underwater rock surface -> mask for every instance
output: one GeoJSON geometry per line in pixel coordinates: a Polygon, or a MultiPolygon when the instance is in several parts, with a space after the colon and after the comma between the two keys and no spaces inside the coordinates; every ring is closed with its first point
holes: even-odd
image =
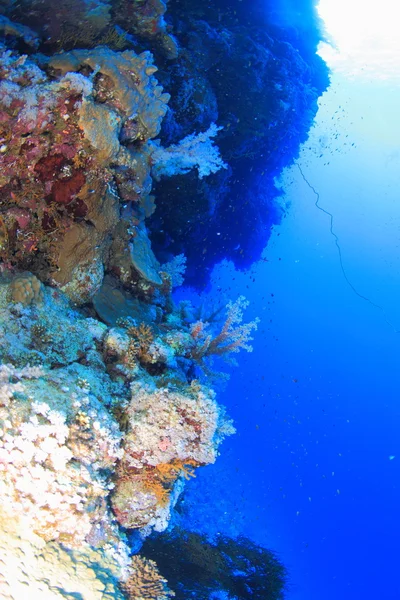
{"type": "MultiPolygon", "coordinates": [[[[241,350],[249,351],[258,320],[243,322],[247,301],[242,297],[208,313],[186,301],[175,303],[171,292],[183,282],[203,286],[215,262],[226,257],[242,268],[257,258],[268,237],[268,227],[276,220],[274,176],[294,158],[313,120],[318,96],[328,83],[325,67],[314,54],[318,33],[307,46],[273,19],[261,22],[251,8],[244,18],[239,1],[226,8],[219,0],[210,7],[196,1],[67,0],[56,8],[50,0],[0,1],[0,528],[0,596],[8,600],[21,600],[26,588],[43,598],[80,597],[87,599],[120,598],[161,600],[175,595],[151,558],[131,554],[129,539],[134,535],[139,545],[155,531],[165,532],[182,489],[199,467],[216,462],[222,440],[235,432],[231,421],[217,401],[212,381],[221,376],[219,363],[241,350]]],[[[304,9],[316,29],[311,5],[304,9]]]]}

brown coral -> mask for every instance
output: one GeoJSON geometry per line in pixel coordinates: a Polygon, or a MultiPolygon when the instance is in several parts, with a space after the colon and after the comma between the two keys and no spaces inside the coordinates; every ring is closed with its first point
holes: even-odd
{"type": "Polygon", "coordinates": [[[172,35],[168,32],[164,15],[166,11],[166,1],[160,0],[115,0],[115,11],[117,22],[130,32],[145,40],[153,42],[156,46],[164,55],[167,59],[175,59],[178,55],[178,46],[176,41],[172,35]]]}
{"type": "Polygon", "coordinates": [[[44,287],[37,277],[31,273],[23,273],[12,280],[9,286],[9,293],[11,301],[17,303],[21,303],[26,306],[33,303],[40,304],[43,302],[44,294],[44,287]]]}
{"type": "Polygon", "coordinates": [[[127,353],[127,362],[133,362],[137,359],[142,362],[148,361],[147,354],[154,339],[154,334],[151,327],[142,322],[139,326],[128,326],[127,332],[130,338],[130,341],[127,353]]]}
{"type": "MultiPolygon", "coordinates": [[[[17,269],[31,271],[45,282],[58,286],[77,304],[88,302],[100,287],[104,276],[104,266],[115,272],[124,284],[131,284],[134,277],[150,280],[151,285],[161,284],[156,261],[146,235],[137,235],[130,245],[132,219],[120,221],[122,232],[116,229],[120,216],[120,203],[141,205],[150,194],[152,182],[150,174],[150,147],[147,141],[158,134],[169,97],[154,78],[155,67],[150,53],[118,52],[102,47],[91,50],[82,50],[61,54],[41,63],[52,78],[25,57],[14,56],[0,61],[0,140],[2,144],[0,158],[0,187],[2,208],[0,218],[0,258],[17,269]],[[121,247],[113,245],[110,253],[110,246],[116,237],[124,241],[121,247]],[[148,251],[149,259],[142,261],[142,250],[148,251]]],[[[139,223],[140,215],[134,222],[139,223]]]]}
{"type": "Polygon", "coordinates": [[[150,52],[144,52],[137,56],[132,50],[116,53],[103,46],[89,51],[85,50],[78,50],[52,57],[49,64],[57,73],[62,74],[72,71],[78,71],[86,67],[93,71],[98,71],[95,81],[94,94],[98,101],[113,109],[116,113],[125,118],[131,118],[133,114],[137,115],[138,135],[141,141],[153,138],[159,133],[162,120],[167,110],[167,103],[170,97],[156,82],[152,76],[157,70],[152,61],[152,56],[150,52]]]}
{"type": "Polygon", "coordinates": [[[129,600],[167,600],[176,594],[167,588],[167,580],[161,576],[154,561],[145,558],[135,554],[132,559],[130,577],[120,586],[126,594],[129,600]]]}

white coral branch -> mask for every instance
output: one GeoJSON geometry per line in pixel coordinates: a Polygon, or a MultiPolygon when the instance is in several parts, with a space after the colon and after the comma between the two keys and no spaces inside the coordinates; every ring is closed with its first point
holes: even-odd
{"type": "Polygon", "coordinates": [[[154,144],[152,158],[153,163],[152,174],[156,180],[163,176],[170,176],[178,174],[184,174],[190,171],[191,169],[196,168],[200,179],[218,171],[222,168],[226,169],[227,165],[220,156],[218,147],[214,145],[212,140],[222,128],[212,123],[207,131],[197,134],[192,134],[187,136],[177,144],[166,148],[154,144]]]}

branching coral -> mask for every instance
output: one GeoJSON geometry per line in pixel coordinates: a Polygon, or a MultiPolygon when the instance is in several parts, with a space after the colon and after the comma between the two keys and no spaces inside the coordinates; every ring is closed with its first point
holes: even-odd
{"type": "Polygon", "coordinates": [[[248,343],[252,341],[251,332],[257,329],[258,318],[251,322],[243,324],[243,312],[249,303],[242,295],[236,301],[227,303],[227,314],[226,319],[219,334],[214,337],[209,331],[209,323],[200,320],[192,324],[190,330],[193,343],[188,355],[194,360],[201,363],[205,357],[215,356],[223,356],[238,352],[242,349],[251,352],[253,347],[248,343]]]}
{"type": "Polygon", "coordinates": [[[175,595],[167,586],[167,580],[162,577],[158,571],[156,563],[143,557],[137,555],[132,558],[130,570],[131,572],[127,580],[120,585],[129,600],[167,600],[175,595]]]}
{"type": "Polygon", "coordinates": [[[217,147],[213,145],[212,140],[217,134],[222,127],[217,127],[213,122],[207,131],[196,135],[192,134],[186,137],[176,145],[165,148],[155,144],[152,154],[153,167],[152,172],[153,176],[157,179],[163,176],[168,176],[186,173],[196,167],[200,179],[211,174],[216,172],[222,168],[226,169],[227,165],[221,158],[217,147]]]}
{"type": "Polygon", "coordinates": [[[139,326],[128,326],[127,333],[130,338],[127,354],[127,359],[130,363],[136,359],[142,362],[146,362],[148,359],[148,354],[150,346],[154,339],[154,334],[151,327],[141,322],[139,326]]]}

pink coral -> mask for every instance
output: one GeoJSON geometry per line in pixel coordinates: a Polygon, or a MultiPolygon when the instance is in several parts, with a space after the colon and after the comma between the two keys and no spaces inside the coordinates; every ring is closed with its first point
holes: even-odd
{"type": "Polygon", "coordinates": [[[201,361],[205,357],[215,355],[225,355],[239,352],[241,348],[251,353],[252,347],[249,343],[252,339],[251,332],[257,329],[258,319],[248,323],[242,323],[244,310],[249,304],[247,300],[241,295],[236,302],[227,304],[227,314],[226,319],[219,334],[214,337],[209,332],[209,323],[199,320],[191,326],[192,347],[189,352],[191,358],[197,361],[201,361]]]}

